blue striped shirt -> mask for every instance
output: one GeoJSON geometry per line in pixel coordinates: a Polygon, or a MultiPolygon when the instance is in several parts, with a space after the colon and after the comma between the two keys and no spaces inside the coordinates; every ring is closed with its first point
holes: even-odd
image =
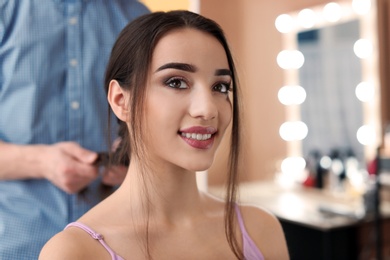
{"type": "MultiPolygon", "coordinates": [[[[111,48],[118,34],[129,21],[140,15],[148,12],[145,6],[134,0],[0,0],[0,140],[17,144],[51,144],[62,141],[75,141],[85,148],[96,151],[106,151],[107,111],[108,107],[103,86],[104,72],[111,48]]],[[[25,180],[21,181],[0,181],[0,259],[37,259],[40,249],[49,238],[64,228],[66,224],[75,220],[97,203],[96,189],[97,181],[92,185],[85,199],[66,194],[45,180],[25,180]]]]}

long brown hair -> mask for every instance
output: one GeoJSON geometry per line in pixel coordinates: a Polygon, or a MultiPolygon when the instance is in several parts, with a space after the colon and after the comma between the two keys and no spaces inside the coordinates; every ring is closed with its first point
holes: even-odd
{"type": "MultiPolygon", "coordinates": [[[[219,25],[215,22],[198,14],[187,11],[171,11],[169,12],[156,12],[139,17],[127,25],[120,34],[112,50],[111,56],[109,60],[105,78],[105,87],[107,92],[110,80],[116,80],[122,88],[130,92],[130,122],[133,122],[128,130],[125,122],[120,122],[120,127],[119,131],[122,141],[119,160],[127,160],[132,156],[139,158],[145,158],[146,153],[143,145],[144,135],[142,128],[147,77],[154,49],[158,41],[170,31],[182,28],[192,28],[206,33],[216,38],[221,44],[225,50],[229,66],[232,73],[233,98],[232,103],[233,108],[229,163],[225,208],[225,231],[228,242],[232,250],[238,259],[243,259],[243,253],[239,246],[235,230],[235,210],[237,179],[238,161],[240,148],[239,101],[239,93],[237,76],[233,58],[223,31],[219,25]]],[[[148,255],[150,256],[148,248],[148,255]]]]}

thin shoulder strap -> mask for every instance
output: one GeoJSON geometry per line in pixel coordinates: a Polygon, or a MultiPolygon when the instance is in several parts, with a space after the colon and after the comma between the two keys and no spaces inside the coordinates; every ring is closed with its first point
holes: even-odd
{"type": "Polygon", "coordinates": [[[264,256],[263,255],[258,247],[249,235],[245,227],[243,219],[238,205],[236,203],[235,208],[237,218],[239,225],[243,238],[243,251],[245,259],[249,259],[264,260],[264,256]]]}
{"type": "Polygon", "coordinates": [[[69,224],[64,228],[66,229],[70,227],[76,227],[80,228],[89,234],[93,239],[98,240],[109,253],[112,259],[115,260],[124,260],[119,256],[105,243],[103,235],[100,234],[96,232],[86,225],[82,223],[78,222],[73,222],[69,224]]]}
{"type": "Polygon", "coordinates": [[[244,242],[249,236],[249,235],[246,230],[241,213],[238,205],[236,203],[235,208],[235,209],[239,225],[241,232],[244,238],[244,242]]]}

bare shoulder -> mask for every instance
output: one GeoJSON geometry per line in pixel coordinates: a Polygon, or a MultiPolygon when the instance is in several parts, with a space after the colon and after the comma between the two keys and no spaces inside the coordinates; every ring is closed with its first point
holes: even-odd
{"type": "Polygon", "coordinates": [[[258,246],[266,259],[289,259],[287,246],[285,238],[282,227],[279,221],[273,214],[266,210],[259,207],[246,205],[241,205],[240,210],[244,221],[245,227],[248,233],[253,240],[258,246]]]}
{"type": "Polygon", "coordinates": [[[57,234],[48,241],[42,249],[39,256],[39,260],[54,259],[91,259],[95,256],[97,252],[102,252],[98,245],[99,243],[83,230],[76,228],[69,228],[57,234]]]}

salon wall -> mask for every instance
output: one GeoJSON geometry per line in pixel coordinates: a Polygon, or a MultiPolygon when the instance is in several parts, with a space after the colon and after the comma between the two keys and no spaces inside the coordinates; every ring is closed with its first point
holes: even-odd
{"type": "Polygon", "coordinates": [[[139,2],[143,2],[152,12],[159,11],[166,11],[176,9],[188,9],[190,5],[190,0],[171,0],[167,1],[155,0],[142,0],[139,2]]]}
{"type": "Polygon", "coordinates": [[[388,102],[390,98],[390,76],[389,72],[390,64],[390,14],[390,2],[387,0],[377,0],[378,8],[378,18],[379,22],[378,27],[379,33],[378,37],[379,43],[379,52],[381,53],[379,57],[380,69],[381,95],[381,119],[384,126],[390,123],[390,102],[388,102]]]}
{"type": "MultiPolygon", "coordinates": [[[[281,160],[287,156],[287,145],[279,136],[279,127],[285,120],[285,108],[279,102],[277,98],[277,92],[283,84],[283,72],[276,63],[276,56],[282,48],[281,35],[275,30],[274,21],[279,14],[298,10],[303,8],[330,2],[322,0],[280,0],[276,1],[266,0],[227,0],[223,1],[215,0],[200,0],[200,13],[215,20],[222,26],[226,33],[235,57],[243,93],[243,126],[244,132],[243,136],[242,159],[240,167],[240,181],[270,180],[274,177],[281,160]]],[[[219,185],[225,182],[227,160],[228,156],[224,148],[228,146],[227,137],[218,152],[214,165],[209,171],[209,185],[219,185]]]]}

